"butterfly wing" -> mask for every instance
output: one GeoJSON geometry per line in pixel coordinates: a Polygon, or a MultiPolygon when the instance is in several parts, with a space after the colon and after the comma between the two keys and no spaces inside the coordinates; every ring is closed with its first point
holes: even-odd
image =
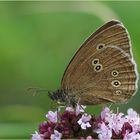
{"type": "Polygon", "coordinates": [[[126,30],[123,25],[119,22],[115,21],[111,21],[104,25],[88,38],[85,42],[80,48],[75,55],[68,66],[63,76],[61,89],[65,90],[68,95],[73,95],[81,99],[81,104],[97,104],[109,102],[124,102],[134,94],[136,90],[136,74],[135,65],[131,57],[132,56],[130,48],[131,44],[130,43],[128,34],[126,30]],[[109,74],[114,72],[118,73],[119,76],[113,77],[109,74]],[[113,86],[113,82],[122,85],[115,87],[113,86]],[[122,79],[125,83],[125,86],[122,81],[122,79]],[[122,71],[125,73],[122,75],[122,71]],[[120,77],[120,80],[116,79],[120,77]],[[122,96],[117,96],[120,94],[122,96]],[[96,65],[97,67],[97,72],[96,69],[96,65]],[[100,69],[98,73],[98,69],[100,69]],[[121,63],[121,68],[120,66],[121,63]]]}

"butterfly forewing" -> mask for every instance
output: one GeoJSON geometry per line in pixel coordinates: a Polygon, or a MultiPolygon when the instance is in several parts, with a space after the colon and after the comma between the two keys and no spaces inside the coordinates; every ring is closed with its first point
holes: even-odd
{"type": "Polygon", "coordinates": [[[73,95],[80,99],[82,104],[98,104],[110,102],[125,102],[135,93],[136,89],[136,84],[137,78],[135,66],[131,57],[131,52],[130,48],[131,46],[128,35],[127,31],[121,23],[116,21],[112,21],[107,23],[90,36],[80,48],[75,55],[68,66],[63,76],[61,89],[65,91],[69,96],[73,95]]]}

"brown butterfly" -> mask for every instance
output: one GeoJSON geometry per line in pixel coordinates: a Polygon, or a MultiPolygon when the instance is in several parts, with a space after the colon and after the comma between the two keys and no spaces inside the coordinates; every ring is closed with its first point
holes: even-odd
{"type": "Polygon", "coordinates": [[[128,99],[135,95],[137,87],[137,82],[138,78],[137,74],[136,65],[133,58],[131,50],[131,46],[130,37],[127,30],[122,23],[118,21],[113,20],[108,22],[101,27],[95,32],[83,43],[70,62],[65,71],[62,80],[61,84],[61,88],[55,92],[49,92],[49,97],[53,100],[73,104],[80,101],[80,104],[87,105],[93,105],[109,103],[127,103],[128,99]]]}

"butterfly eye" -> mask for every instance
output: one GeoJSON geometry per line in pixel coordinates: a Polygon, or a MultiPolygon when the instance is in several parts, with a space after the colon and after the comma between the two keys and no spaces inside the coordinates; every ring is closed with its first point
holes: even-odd
{"type": "Polygon", "coordinates": [[[117,70],[113,70],[111,73],[111,74],[113,77],[117,77],[119,73],[117,70]]]}
{"type": "Polygon", "coordinates": [[[93,66],[99,63],[99,59],[95,58],[96,59],[92,60],[92,64],[93,66]]]}
{"type": "Polygon", "coordinates": [[[94,69],[96,72],[100,72],[103,68],[104,67],[100,64],[96,64],[98,65],[95,65],[94,69]]]}
{"type": "Polygon", "coordinates": [[[121,85],[120,81],[116,80],[115,80],[111,82],[112,86],[115,87],[119,87],[121,85]]]}
{"type": "Polygon", "coordinates": [[[97,50],[99,50],[105,47],[105,44],[98,44],[97,46],[97,50]]]}
{"type": "Polygon", "coordinates": [[[121,95],[122,93],[122,91],[121,90],[117,90],[115,94],[117,95],[121,95]]]}

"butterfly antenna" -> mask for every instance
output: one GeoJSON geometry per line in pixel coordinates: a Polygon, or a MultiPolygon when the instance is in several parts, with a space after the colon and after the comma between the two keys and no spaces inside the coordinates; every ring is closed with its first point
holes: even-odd
{"type": "Polygon", "coordinates": [[[26,89],[28,90],[27,91],[31,92],[33,95],[34,96],[38,93],[48,92],[48,90],[46,89],[35,87],[30,87],[26,89]]]}

